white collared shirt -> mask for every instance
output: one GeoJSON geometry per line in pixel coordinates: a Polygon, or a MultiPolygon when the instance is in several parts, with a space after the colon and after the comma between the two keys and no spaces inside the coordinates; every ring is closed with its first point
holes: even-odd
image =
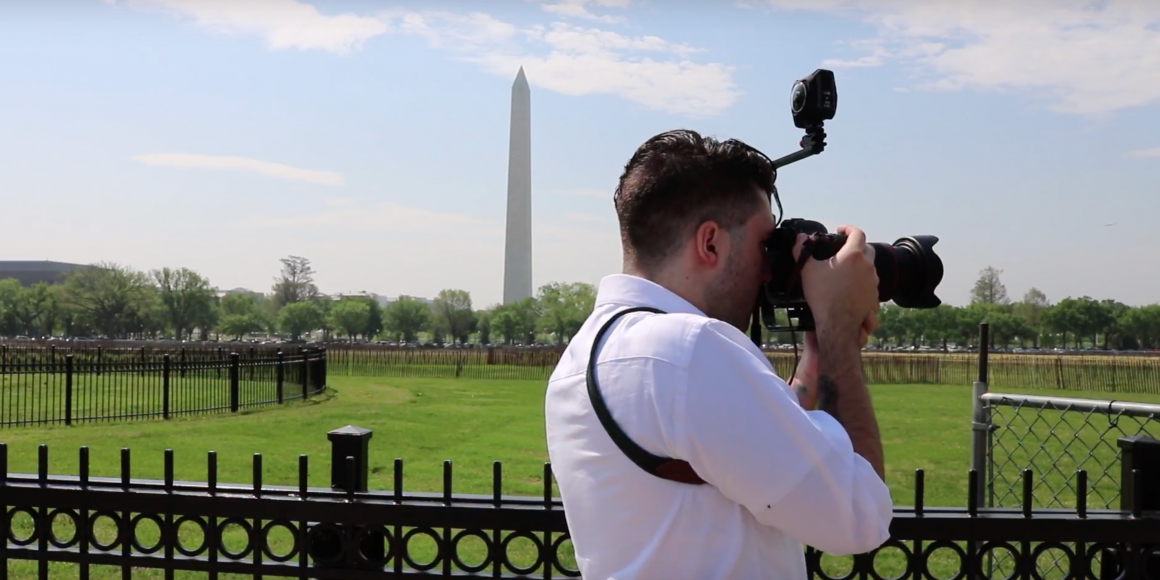
{"type": "Polygon", "coordinates": [[[593,313],[572,340],[550,379],[545,402],[547,445],[579,567],[584,579],[800,580],[807,577],[803,543],[836,556],[870,551],[888,540],[893,507],[889,491],[868,462],[855,453],[843,427],[825,411],[804,411],[792,389],[776,375],[769,361],[744,333],[724,322],[709,318],[679,296],[648,280],[618,273],[601,280],[593,313]],[[597,383],[614,420],[636,444],[653,454],[687,461],[707,485],[692,485],[661,479],[642,470],[618,449],[599,423],[587,394],[585,371],[595,333],[611,315],[632,306],[651,306],[670,314],[634,313],[623,316],[606,333],[598,354],[597,383]]]}

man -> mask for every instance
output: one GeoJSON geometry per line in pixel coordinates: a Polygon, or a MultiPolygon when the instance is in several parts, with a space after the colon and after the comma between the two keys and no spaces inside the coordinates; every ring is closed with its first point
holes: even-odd
{"type": "Polygon", "coordinates": [[[839,228],[849,239],[830,261],[809,260],[801,272],[804,295],[815,317],[816,333],[809,333],[792,388],[783,381],[745,333],[764,274],[763,242],[775,226],[770,203],[775,173],[767,157],[734,140],[719,143],[687,130],[658,135],[642,145],[626,166],[615,195],[623,248],[623,273],[601,280],[593,313],[572,340],[549,381],[545,402],[547,444],[580,570],[586,580],[672,579],[739,580],[806,578],[803,544],[837,555],[867,552],[887,541],[893,506],[884,480],[883,455],[874,413],[861,369],[860,350],[877,324],[877,282],[872,252],[858,228],[839,228]],[[646,454],[672,460],[664,470],[647,471],[614,441],[595,411],[601,401],[622,433],[646,454]],[[586,370],[597,332],[611,320],[597,348],[594,383],[600,402],[590,397],[586,370]],[[624,310],[643,306],[658,310],[633,312],[612,319],[624,310]]]}

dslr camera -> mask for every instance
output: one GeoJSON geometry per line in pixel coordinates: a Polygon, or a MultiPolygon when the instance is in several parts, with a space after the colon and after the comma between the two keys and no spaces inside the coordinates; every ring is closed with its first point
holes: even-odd
{"type": "MultiPolygon", "coordinates": [[[[777,190],[775,186],[771,194],[777,205],[777,226],[765,242],[765,259],[770,275],[769,281],[760,291],[750,330],[752,340],[760,346],[762,324],[771,332],[814,331],[814,321],[803,294],[799,272],[807,259],[827,260],[835,254],[847,240],[845,235],[828,232],[824,225],[816,221],[796,218],[785,220],[777,190]],[[808,236],[798,260],[793,257],[793,250],[799,233],[808,236]],[[776,317],[777,310],[786,310],[788,325],[780,324],[776,317]]],[[[935,308],[942,302],[934,293],[943,276],[943,265],[933,248],[939,239],[931,234],[901,237],[892,244],[873,242],[875,268],[879,279],[878,298],[880,302],[892,301],[899,306],[909,308],[935,308]]],[[[806,131],[798,151],[773,161],[775,180],[778,168],[822,152],[825,146],[824,122],[833,118],[837,108],[837,93],[834,75],[830,70],[818,69],[808,76],[795,82],[791,94],[791,111],[795,126],[806,131]]]]}

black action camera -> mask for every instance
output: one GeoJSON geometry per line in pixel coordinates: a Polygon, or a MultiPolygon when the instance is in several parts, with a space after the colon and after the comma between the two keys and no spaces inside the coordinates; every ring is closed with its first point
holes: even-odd
{"type": "MultiPolygon", "coordinates": [[[[799,272],[806,259],[826,260],[838,252],[847,239],[844,235],[828,232],[825,226],[815,221],[800,219],[783,220],[783,215],[777,215],[778,224],[765,243],[765,261],[770,273],[769,281],[760,291],[751,326],[751,339],[760,346],[762,324],[771,332],[814,330],[814,321],[803,295],[799,272]],[[800,260],[794,260],[793,251],[799,233],[808,236],[800,260]],[[777,310],[785,310],[789,321],[788,325],[779,324],[775,316],[777,310]]],[[[891,244],[873,242],[875,268],[879,279],[879,302],[893,301],[900,306],[910,308],[935,308],[942,303],[934,292],[943,277],[943,265],[933,248],[939,238],[928,235],[903,237],[891,244]]],[[[810,75],[794,83],[791,95],[791,112],[796,126],[807,131],[798,151],[774,161],[775,175],[778,168],[822,152],[825,148],[823,123],[835,116],[837,105],[837,91],[833,72],[819,68],[810,75]]],[[[775,186],[772,195],[781,214],[781,203],[775,186]]]]}

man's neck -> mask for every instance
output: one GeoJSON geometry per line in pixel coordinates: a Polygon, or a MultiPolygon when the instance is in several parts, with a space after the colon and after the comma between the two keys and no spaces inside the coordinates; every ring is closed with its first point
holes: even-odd
{"type": "Polygon", "coordinates": [[[668,290],[691,304],[702,312],[707,312],[702,288],[689,277],[678,272],[673,268],[668,268],[655,271],[646,271],[626,261],[621,273],[648,280],[668,290]]]}

